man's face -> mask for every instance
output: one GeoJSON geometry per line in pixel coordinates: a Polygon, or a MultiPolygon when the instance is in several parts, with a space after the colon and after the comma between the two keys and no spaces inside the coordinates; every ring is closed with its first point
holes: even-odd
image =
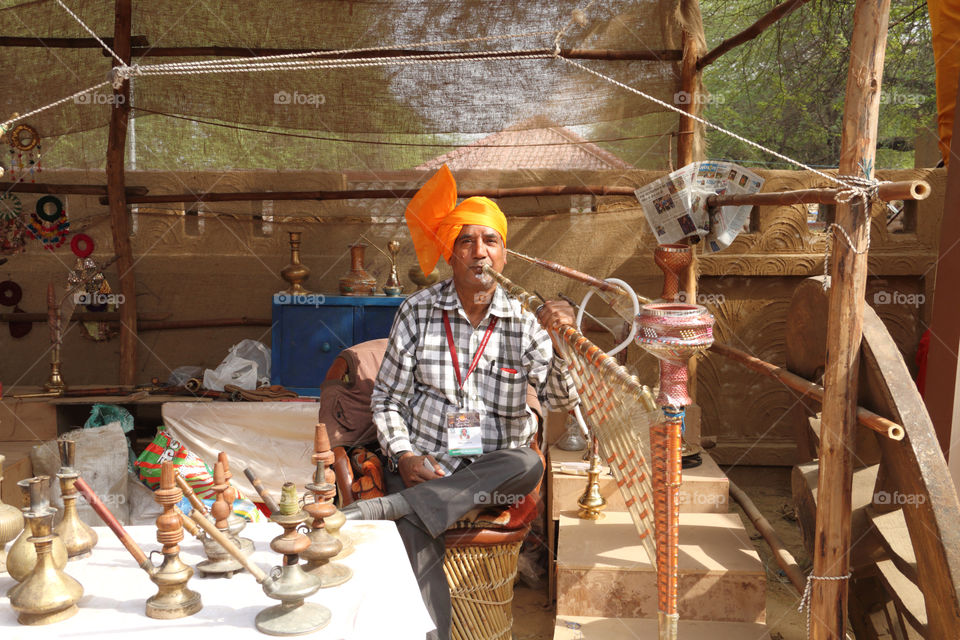
{"type": "Polygon", "coordinates": [[[482,265],[488,265],[496,272],[501,273],[507,259],[503,242],[498,232],[489,227],[478,225],[464,225],[455,241],[449,263],[452,267],[454,283],[458,290],[483,291],[491,289],[494,284],[493,279],[483,273],[482,265]]]}

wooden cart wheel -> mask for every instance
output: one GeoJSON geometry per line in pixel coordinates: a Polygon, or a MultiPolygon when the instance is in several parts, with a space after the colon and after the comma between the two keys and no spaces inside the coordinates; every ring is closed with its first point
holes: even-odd
{"type": "MultiPolygon", "coordinates": [[[[899,350],[877,313],[867,304],[864,313],[860,365],[859,404],[903,426],[907,435],[898,442],[859,427],[856,449],[862,465],[854,474],[852,571],[849,617],[858,639],[881,637],[875,623],[885,621],[893,637],[907,637],[905,625],[929,639],[960,638],[960,503],[929,416],[899,350]],[[876,465],[869,458],[869,451],[877,452],[876,465]]],[[[795,292],[788,314],[787,369],[819,383],[825,359],[827,299],[822,276],[805,280],[795,292]]],[[[794,496],[805,544],[812,553],[815,516],[810,482],[815,483],[815,469],[801,465],[794,471],[794,496]]]]}

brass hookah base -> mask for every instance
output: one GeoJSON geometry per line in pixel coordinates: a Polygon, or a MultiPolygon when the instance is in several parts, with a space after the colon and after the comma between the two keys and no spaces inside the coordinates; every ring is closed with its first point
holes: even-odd
{"type": "MultiPolygon", "coordinates": [[[[243,566],[217,542],[209,537],[204,537],[202,541],[204,550],[207,558],[196,565],[196,569],[201,577],[220,577],[231,578],[236,573],[243,570],[243,566]]],[[[249,556],[253,550],[252,541],[230,535],[228,530],[220,532],[228,536],[230,540],[240,548],[244,555],[249,556]]]]}
{"type": "Polygon", "coordinates": [[[146,600],[146,615],[151,618],[158,619],[174,619],[192,615],[203,609],[200,594],[189,589],[186,585],[193,574],[193,570],[180,559],[179,552],[169,554],[164,552],[164,559],[159,568],[149,578],[158,586],[158,593],[146,600]]]}
{"type": "Polygon", "coordinates": [[[310,546],[310,540],[296,529],[310,517],[298,505],[295,485],[286,482],[283,486],[279,512],[272,515],[270,520],[282,526],[285,532],[271,541],[271,549],[284,555],[283,566],[274,568],[262,585],[265,595],[282,603],[263,610],[255,618],[256,628],[264,634],[278,636],[301,635],[321,629],[329,623],[332,615],[328,608],[318,604],[304,602],[305,598],[317,592],[320,587],[320,579],[305,572],[298,563],[300,554],[310,546]]]}
{"type": "Polygon", "coordinates": [[[306,534],[312,544],[300,554],[307,561],[304,567],[304,571],[319,578],[321,582],[321,588],[337,586],[346,582],[353,576],[353,570],[345,565],[330,560],[342,551],[342,543],[326,531],[325,523],[326,518],[334,516],[337,510],[333,504],[321,502],[323,494],[335,489],[333,485],[323,482],[325,466],[322,461],[318,461],[314,482],[306,485],[306,489],[313,494],[314,502],[306,505],[304,509],[313,519],[312,530],[306,534]]]}
{"type": "Polygon", "coordinates": [[[32,536],[27,540],[36,547],[36,563],[29,575],[22,582],[11,589],[8,594],[12,608],[18,612],[18,623],[25,625],[41,625],[54,623],[72,617],[78,610],[76,604],[83,595],[83,589],[80,583],[55,565],[52,552],[53,542],[59,538],[52,530],[52,524],[56,509],[49,506],[49,476],[41,476],[30,479],[31,508],[25,514],[32,536]]]}
{"type": "Polygon", "coordinates": [[[56,476],[60,480],[61,494],[64,508],[62,520],[54,527],[54,531],[59,535],[67,551],[69,561],[77,560],[90,556],[93,548],[99,540],[95,531],[80,519],[77,509],[77,500],[79,496],[75,485],[79,475],[73,468],[75,457],[75,442],[71,440],[58,440],[62,466],[56,476]]]}

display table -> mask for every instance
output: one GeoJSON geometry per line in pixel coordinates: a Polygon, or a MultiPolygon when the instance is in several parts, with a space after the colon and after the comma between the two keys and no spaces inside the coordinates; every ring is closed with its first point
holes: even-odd
{"type": "Polygon", "coordinates": [[[315,429],[320,403],[279,402],[214,402],[210,403],[165,403],[161,408],[164,425],[170,433],[189,449],[212,466],[221,450],[227,453],[231,464],[232,480],[249,498],[256,501],[261,500],[243,474],[243,469],[248,467],[259,476],[265,487],[278,499],[280,488],[285,480],[294,481],[300,488],[313,477],[314,466],[311,462],[315,429]]]}
{"type": "MultiPolygon", "coordinates": [[[[187,587],[201,594],[204,609],[194,615],[173,620],[157,620],[145,617],[145,601],[158,590],[108,528],[96,527],[99,541],[91,557],[68,563],[64,570],[83,585],[84,595],[78,603],[79,612],[68,620],[45,626],[20,626],[5,594],[16,582],[6,574],[0,576],[0,636],[5,640],[40,640],[66,638],[114,638],[125,640],[215,637],[236,639],[268,637],[255,630],[254,618],[262,610],[279,602],[265,596],[262,589],[246,571],[230,579],[192,577],[187,587]]],[[[303,637],[338,639],[422,638],[434,627],[426,610],[394,522],[348,522],[341,531],[352,537],[357,550],[341,561],[355,571],[351,580],[339,586],[320,590],[306,601],[324,605],[333,612],[328,627],[303,637]]],[[[275,523],[248,524],[242,535],[254,541],[256,549],[251,559],[265,571],[281,563],[281,556],[268,549],[269,540],[283,532],[275,523]]],[[[126,529],[147,553],[160,548],[154,527],[139,526],[126,529]]],[[[181,558],[192,566],[204,558],[201,544],[188,534],[181,545],[181,558]]]]}

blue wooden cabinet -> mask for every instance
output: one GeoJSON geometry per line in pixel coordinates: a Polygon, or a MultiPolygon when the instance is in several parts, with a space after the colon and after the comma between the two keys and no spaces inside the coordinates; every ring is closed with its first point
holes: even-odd
{"type": "Polygon", "coordinates": [[[397,310],[405,297],[367,296],[326,296],[319,294],[296,296],[284,293],[278,293],[273,295],[272,316],[271,383],[282,385],[303,395],[320,395],[319,388],[332,362],[343,349],[365,341],[388,337],[397,310]]]}

